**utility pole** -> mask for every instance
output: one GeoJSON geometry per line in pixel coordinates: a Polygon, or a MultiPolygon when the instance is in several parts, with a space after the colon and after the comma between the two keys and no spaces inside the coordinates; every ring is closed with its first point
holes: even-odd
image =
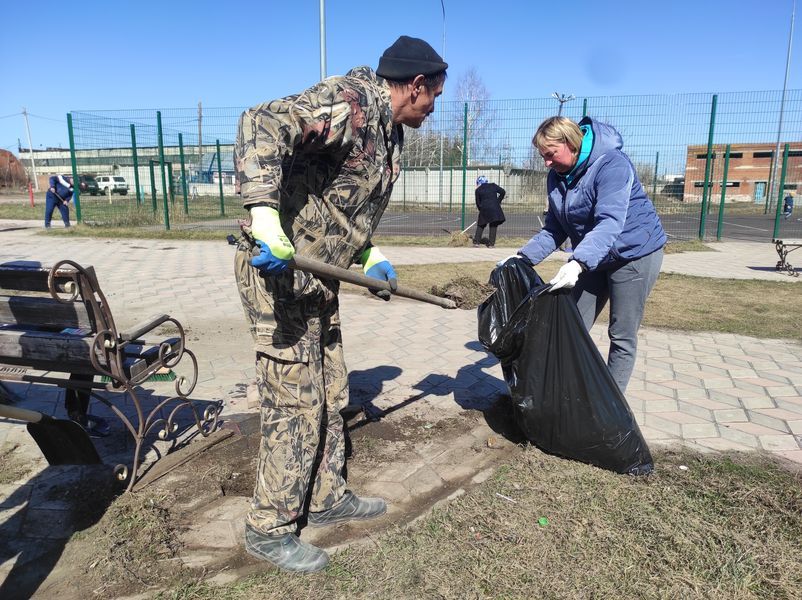
{"type": "Polygon", "coordinates": [[[551,96],[556,99],[559,103],[558,116],[561,116],[564,104],[569,101],[575,99],[575,95],[569,95],[561,94],[554,92],[551,96]]]}
{"type": "Polygon", "coordinates": [[[779,192],[775,190],[776,182],[776,173],[779,160],[785,102],[786,98],[787,85],[789,74],[795,16],[796,0],[793,0],[787,51],[785,75],[780,106],[778,127],[777,140],[772,163],[771,184],[769,187],[768,208],[771,209],[774,197],[779,192]]]}
{"type": "Polygon", "coordinates": [[[39,188],[33,152],[33,148],[31,139],[31,135],[29,125],[28,116],[25,106],[22,109],[22,114],[24,117],[26,128],[29,147],[29,154],[31,165],[32,175],[33,175],[35,191],[39,193],[39,188]]]}
{"type": "Polygon", "coordinates": [[[202,105],[200,101],[198,103],[198,175],[199,177],[202,170],[202,109],[202,105]]]}
{"type": "MultiPolygon", "coordinates": [[[[443,126],[441,122],[440,129],[440,154],[439,181],[438,208],[442,207],[443,185],[443,155],[444,137],[443,126]]],[[[441,0],[441,4],[443,20],[442,49],[442,57],[445,62],[445,51],[446,33],[445,9],[443,0],[441,0]]]]}
{"type": "Polygon", "coordinates": [[[320,78],[322,82],[326,77],[326,42],[325,19],[325,0],[320,0],[319,6],[320,30],[320,78]]]}

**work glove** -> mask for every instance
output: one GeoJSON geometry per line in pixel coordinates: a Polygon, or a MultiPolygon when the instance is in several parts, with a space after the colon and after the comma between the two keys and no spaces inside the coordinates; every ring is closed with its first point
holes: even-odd
{"type": "Polygon", "coordinates": [[[560,268],[554,278],[549,282],[551,286],[550,291],[555,291],[563,288],[568,289],[572,288],[576,285],[579,275],[583,272],[583,267],[578,261],[570,260],[560,268]]]}
{"type": "Polygon", "coordinates": [[[518,258],[520,256],[517,254],[513,255],[511,255],[504,258],[500,260],[496,263],[496,267],[500,267],[502,266],[508,261],[514,258],[518,258]]]}
{"type": "Polygon", "coordinates": [[[270,275],[277,275],[287,269],[289,261],[293,257],[295,252],[294,248],[282,229],[278,211],[273,208],[262,206],[250,208],[251,218],[251,234],[255,239],[260,251],[259,255],[251,259],[251,265],[270,275]]]}
{"type": "Polygon", "coordinates": [[[520,259],[530,266],[534,266],[531,260],[526,256],[522,254],[515,254],[509,256],[502,259],[496,263],[496,267],[501,267],[507,262],[512,259],[520,259]]]}
{"type": "MultiPolygon", "coordinates": [[[[363,271],[366,276],[388,282],[393,292],[397,289],[397,275],[389,261],[383,255],[377,247],[369,247],[362,255],[360,261],[363,266],[363,271]]],[[[390,301],[391,291],[369,288],[369,291],[376,296],[386,301],[390,301]]]]}

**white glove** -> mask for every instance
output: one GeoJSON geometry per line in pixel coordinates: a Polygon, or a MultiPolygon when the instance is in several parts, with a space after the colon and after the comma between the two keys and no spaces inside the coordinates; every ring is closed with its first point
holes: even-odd
{"type": "Polygon", "coordinates": [[[555,291],[563,288],[568,289],[572,288],[576,285],[579,276],[583,270],[582,266],[578,261],[570,260],[560,268],[554,278],[549,282],[551,286],[550,291],[555,291]]]}
{"type": "Polygon", "coordinates": [[[514,258],[518,258],[520,256],[517,254],[513,255],[511,255],[501,260],[496,263],[496,267],[500,267],[504,265],[507,261],[514,258]]]}

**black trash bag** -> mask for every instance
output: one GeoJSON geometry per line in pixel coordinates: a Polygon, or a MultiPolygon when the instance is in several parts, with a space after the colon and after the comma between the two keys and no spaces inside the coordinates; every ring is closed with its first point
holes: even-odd
{"type": "Polygon", "coordinates": [[[526,437],[545,452],[595,465],[615,472],[641,475],[653,471],[652,457],[629,407],[583,324],[575,303],[569,292],[545,293],[549,288],[525,260],[512,258],[493,271],[489,281],[498,290],[478,308],[479,341],[500,360],[505,379],[510,389],[517,422],[526,437]]]}

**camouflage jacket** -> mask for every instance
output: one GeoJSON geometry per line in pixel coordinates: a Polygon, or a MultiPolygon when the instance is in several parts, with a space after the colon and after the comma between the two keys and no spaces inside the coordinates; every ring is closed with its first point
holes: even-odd
{"type": "Polygon", "coordinates": [[[240,119],[234,155],[237,182],[246,209],[257,203],[264,203],[279,210],[283,227],[299,254],[346,268],[356,261],[367,245],[388,203],[393,184],[399,175],[403,134],[401,126],[393,126],[389,85],[368,67],[357,67],[344,76],[328,78],[302,93],[262,104],[245,111],[240,119]]]}

